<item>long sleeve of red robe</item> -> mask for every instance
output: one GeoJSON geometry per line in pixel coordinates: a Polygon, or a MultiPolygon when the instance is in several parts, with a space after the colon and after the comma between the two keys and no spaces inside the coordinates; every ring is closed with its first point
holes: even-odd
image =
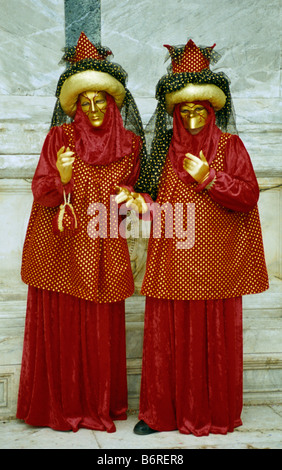
{"type": "MultiPolygon", "coordinates": [[[[72,191],[74,182],[73,178],[65,186],[61,181],[60,175],[56,165],[58,150],[63,146],[67,147],[69,144],[68,139],[62,128],[64,127],[54,127],[49,132],[44,142],[38,164],[32,182],[32,190],[35,202],[48,207],[55,207],[60,205],[63,200],[63,190],[67,194],[72,191]]],[[[141,144],[136,146],[135,157],[134,170],[127,180],[126,184],[133,187],[139,175],[140,169],[139,153],[141,144]]]]}
{"type": "Polygon", "coordinates": [[[225,159],[224,164],[224,171],[211,172],[211,178],[207,179],[203,184],[194,189],[198,192],[203,190],[211,181],[215,176],[215,181],[209,190],[209,195],[214,201],[223,206],[234,211],[244,212],[248,212],[254,208],[258,201],[259,197],[259,188],[254,170],[248,153],[241,139],[234,134],[227,142],[225,159]]]}

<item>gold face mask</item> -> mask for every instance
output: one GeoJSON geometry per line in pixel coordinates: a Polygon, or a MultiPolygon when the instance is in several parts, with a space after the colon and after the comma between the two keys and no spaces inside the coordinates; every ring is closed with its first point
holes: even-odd
{"type": "Polygon", "coordinates": [[[90,91],[84,92],[79,95],[79,99],[81,106],[82,110],[87,116],[90,122],[93,127],[99,127],[102,125],[104,118],[107,106],[107,102],[106,93],[102,91],[94,91],[90,91]]]}
{"type": "Polygon", "coordinates": [[[204,106],[190,102],[186,102],[181,105],[180,110],[180,115],[185,129],[189,131],[192,135],[196,135],[202,130],[206,123],[208,115],[208,112],[204,106]]]}

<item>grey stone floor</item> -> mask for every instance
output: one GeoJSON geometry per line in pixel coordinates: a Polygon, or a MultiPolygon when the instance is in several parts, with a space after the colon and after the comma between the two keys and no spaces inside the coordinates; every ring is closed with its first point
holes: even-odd
{"type": "Polygon", "coordinates": [[[121,449],[178,449],[178,452],[185,449],[282,449],[282,404],[274,405],[245,406],[242,413],[243,426],[226,435],[212,435],[200,438],[190,435],[182,435],[178,431],[158,433],[148,436],[138,436],[133,433],[133,428],[138,419],[137,414],[133,413],[129,414],[127,421],[116,421],[117,432],[111,434],[104,432],[81,429],[76,433],[70,432],[60,432],[47,428],[31,427],[18,420],[9,420],[0,422],[0,449],[121,449]]]}

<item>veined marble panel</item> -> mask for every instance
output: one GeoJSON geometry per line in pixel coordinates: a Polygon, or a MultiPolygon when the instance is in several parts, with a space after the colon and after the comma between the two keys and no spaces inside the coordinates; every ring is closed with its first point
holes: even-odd
{"type": "MultiPolygon", "coordinates": [[[[32,178],[44,140],[50,127],[51,120],[55,102],[55,98],[38,96],[34,97],[26,96],[0,96],[0,106],[6,113],[0,116],[0,135],[1,143],[0,166],[0,178],[32,178]]],[[[235,106],[238,110],[237,123],[239,133],[250,155],[257,176],[266,177],[278,176],[282,174],[282,101],[265,99],[257,100],[249,100],[241,99],[235,101],[235,106]]],[[[154,98],[141,98],[136,100],[145,126],[155,109],[156,102],[154,98]]]]}
{"type": "MultiPolygon", "coordinates": [[[[259,202],[258,204],[260,215],[266,260],[269,272],[279,280],[282,280],[282,177],[278,178],[259,178],[260,188],[261,189],[259,202]]],[[[281,295],[282,293],[282,287],[281,289],[281,295]]]]}
{"type": "Polygon", "coordinates": [[[220,0],[195,2],[191,0],[180,0],[173,2],[142,0],[138,2],[130,0],[118,4],[112,0],[102,0],[101,5],[101,42],[112,49],[116,59],[129,72],[129,87],[138,96],[154,96],[156,83],[166,71],[165,59],[167,51],[162,44],[180,45],[185,43],[190,36],[196,44],[210,46],[217,44],[216,50],[222,53],[222,58],[214,68],[215,71],[221,70],[227,74],[231,81],[233,96],[242,98],[279,97],[281,92],[280,61],[281,33],[281,0],[270,0],[266,4],[265,0],[247,0],[243,2],[239,0],[224,2],[220,0]]]}
{"type": "Polygon", "coordinates": [[[64,20],[64,0],[58,0],[8,0],[1,0],[0,31],[0,95],[54,95],[58,78],[63,69],[58,64],[62,56],[62,50],[65,45],[64,20]]]}
{"type": "Polygon", "coordinates": [[[31,211],[32,199],[31,187],[30,182],[22,180],[0,180],[0,218],[1,222],[0,241],[0,262],[1,266],[0,289],[0,300],[18,299],[26,299],[26,286],[22,283],[20,275],[22,251],[27,225],[31,211]]]}

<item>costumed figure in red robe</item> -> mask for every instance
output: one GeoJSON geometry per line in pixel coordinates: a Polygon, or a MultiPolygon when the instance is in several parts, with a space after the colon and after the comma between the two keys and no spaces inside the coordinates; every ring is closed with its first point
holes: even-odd
{"type": "Polygon", "coordinates": [[[68,48],[63,59],[70,63],[59,79],[56,93],[57,99],[50,130],[46,138],[32,183],[34,199],[23,250],[22,279],[28,286],[28,295],[25,334],[18,402],[17,417],[34,426],[48,426],[56,430],[77,430],[82,427],[110,432],[116,431],[114,420],[126,420],[127,404],[126,351],[125,338],[125,299],[134,293],[134,283],[125,233],[118,229],[124,220],[120,214],[116,200],[121,189],[131,192],[139,174],[146,153],[141,119],[132,95],[126,87],[127,74],[119,65],[108,60],[109,49],[93,45],[82,32],[76,47],[68,48]]]}
{"type": "Polygon", "coordinates": [[[146,298],[146,302],[139,421],[133,430],[137,434],[148,434],[158,431],[178,430],[182,433],[203,436],[212,433],[226,434],[241,425],[243,360],[242,341],[242,295],[263,292],[269,287],[258,210],[259,188],[250,158],[241,140],[234,130],[233,112],[228,78],[223,74],[210,71],[210,63],[219,59],[213,47],[197,47],[191,39],[185,46],[167,46],[172,63],[167,74],[158,82],[156,93],[158,104],[153,119],[155,123],[151,152],[146,170],[141,173],[137,186],[140,192],[147,192],[156,201],[149,244],[146,269],[141,292],[146,298]]]}

